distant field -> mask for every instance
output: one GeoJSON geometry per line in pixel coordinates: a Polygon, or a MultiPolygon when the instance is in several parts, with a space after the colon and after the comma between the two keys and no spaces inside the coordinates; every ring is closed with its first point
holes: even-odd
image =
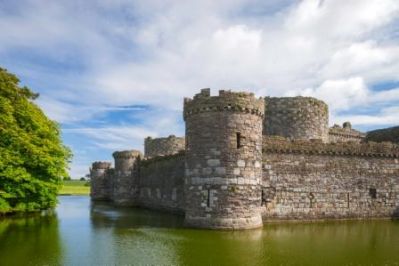
{"type": "Polygon", "coordinates": [[[88,184],[88,181],[71,180],[69,181],[64,181],[64,182],[63,186],[59,192],[59,195],[89,195],[90,191],[90,186],[86,185],[88,184]]]}

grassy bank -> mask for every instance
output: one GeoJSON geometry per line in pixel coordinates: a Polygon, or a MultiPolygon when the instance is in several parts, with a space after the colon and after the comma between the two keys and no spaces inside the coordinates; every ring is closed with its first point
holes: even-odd
{"type": "Polygon", "coordinates": [[[89,186],[87,181],[71,180],[69,181],[64,181],[64,182],[63,186],[59,192],[59,195],[89,195],[90,191],[90,186],[89,186]]]}

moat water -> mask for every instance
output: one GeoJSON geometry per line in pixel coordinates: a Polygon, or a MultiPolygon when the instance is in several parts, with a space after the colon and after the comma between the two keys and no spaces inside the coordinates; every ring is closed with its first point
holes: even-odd
{"type": "Polygon", "coordinates": [[[217,231],[189,229],[182,227],[182,217],[139,209],[117,209],[105,204],[92,206],[89,197],[75,196],[59,197],[60,204],[54,212],[20,218],[16,217],[0,219],[0,265],[215,265],[399,265],[399,221],[382,220],[376,221],[361,221],[302,223],[266,224],[263,229],[246,231],[217,231]]]}

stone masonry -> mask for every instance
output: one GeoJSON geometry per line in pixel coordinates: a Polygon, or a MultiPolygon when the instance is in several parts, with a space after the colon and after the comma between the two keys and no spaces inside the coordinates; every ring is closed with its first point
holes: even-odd
{"type": "Polygon", "coordinates": [[[342,127],[336,124],[332,127],[329,130],[329,142],[356,142],[360,143],[361,142],[365,139],[366,135],[366,134],[361,132],[354,129],[353,130],[350,122],[345,122],[342,127]]]}
{"type": "Polygon", "coordinates": [[[324,102],[311,97],[265,97],[265,115],[263,131],[264,131],[264,135],[274,135],[281,136],[292,139],[301,139],[305,140],[314,139],[319,139],[324,142],[328,142],[328,107],[324,102]]]}
{"type": "Polygon", "coordinates": [[[183,137],[177,137],[173,135],[171,135],[166,138],[155,138],[147,137],[144,142],[145,157],[148,158],[159,156],[171,155],[185,150],[185,138],[183,137]]]}
{"type": "Polygon", "coordinates": [[[142,207],[185,214],[185,224],[190,227],[218,229],[245,229],[259,227],[265,222],[275,220],[298,220],[399,217],[399,146],[391,142],[376,143],[365,138],[365,134],[353,129],[348,121],[342,127],[336,126],[328,129],[328,106],[321,101],[310,97],[257,98],[251,93],[239,93],[221,90],[218,96],[210,96],[210,89],[203,89],[191,99],[185,99],[183,115],[186,125],[186,137],[145,138],[145,157],[137,150],[114,152],[115,168],[108,162],[94,162],[91,169],[91,200],[107,200],[117,205],[142,207]]]}
{"type": "Polygon", "coordinates": [[[185,219],[187,225],[197,227],[230,228],[238,229],[262,226],[262,222],[259,201],[261,194],[262,126],[264,110],[264,104],[263,99],[256,99],[253,94],[239,93],[220,91],[218,96],[210,97],[210,89],[204,89],[192,99],[185,99],[184,106],[184,118],[186,122],[186,136],[187,144],[186,157],[185,194],[186,198],[185,219]]]}

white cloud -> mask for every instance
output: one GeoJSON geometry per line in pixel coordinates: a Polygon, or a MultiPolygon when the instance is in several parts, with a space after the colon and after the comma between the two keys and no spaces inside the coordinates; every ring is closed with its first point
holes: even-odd
{"type": "Polygon", "coordinates": [[[321,70],[321,76],[328,79],[335,78],[341,78],[356,75],[361,75],[369,81],[374,81],[384,79],[392,80],[398,78],[399,60],[399,47],[394,45],[379,45],[374,41],[367,41],[360,43],[355,43],[334,53],[328,63],[321,70]]]}
{"type": "Polygon", "coordinates": [[[74,94],[77,101],[112,105],[127,104],[150,104],[175,109],[182,109],[181,99],[185,96],[191,96],[201,87],[248,89],[264,94],[281,95],[291,90],[318,86],[327,80],[341,79],[356,76],[362,77],[366,83],[397,78],[399,46],[397,42],[377,39],[375,32],[398,18],[399,2],[392,0],[363,0],[333,1],[305,0],[281,9],[276,13],[253,17],[239,11],[255,6],[261,9],[265,4],[261,1],[238,1],[203,1],[199,2],[161,1],[146,1],[88,2],[83,4],[73,1],[49,4],[45,1],[28,1],[19,18],[6,13],[0,20],[0,24],[9,29],[7,35],[1,37],[0,51],[7,51],[7,48],[21,46],[44,50],[49,55],[61,57],[63,61],[73,60],[70,56],[78,56],[77,60],[82,63],[86,71],[74,82],[76,89],[69,86],[64,90],[74,94]]]}
{"type": "MultiPolygon", "coordinates": [[[[35,79],[41,93],[40,105],[57,121],[76,125],[74,134],[82,134],[107,149],[140,145],[145,134],[164,136],[170,133],[182,132],[181,115],[183,97],[190,97],[204,87],[255,91],[259,96],[297,94],[312,95],[328,102],[335,118],[340,119],[340,112],[346,112],[378,103],[384,108],[398,102],[398,89],[376,92],[371,89],[374,84],[399,81],[399,47],[395,25],[399,18],[399,2],[395,0],[314,0],[292,1],[231,0],[177,1],[172,0],[126,1],[72,1],[56,2],[27,0],[13,4],[17,11],[10,12],[0,8],[0,27],[7,30],[0,37],[0,59],[12,51],[11,56],[19,55],[18,49],[26,49],[25,54],[40,56],[41,60],[33,59],[35,65],[19,64],[17,69],[25,76],[35,79]],[[142,104],[155,108],[151,116],[144,116],[154,124],[107,125],[99,130],[82,126],[81,122],[97,118],[107,112],[107,106],[131,105],[142,104]],[[77,70],[72,75],[67,71],[77,66],[77,70]],[[66,67],[57,69],[58,65],[66,67]]],[[[366,121],[375,124],[377,120],[358,116],[352,116],[359,123],[366,121]]],[[[385,122],[396,122],[381,110],[385,122]]]]}
{"type": "Polygon", "coordinates": [[[288,92],[287,95],[292,96],[300,95],[303,96],[311,96],[320,99],[324,100],[330,107],[330,111],[342,110],[346,110],[357,106],[366,104],[369,101],[370,93],[364,81],[361,77],[354,77],[344,80],[328,80],[322,83],[320,87],[314,88],[310,88],[302,90],[288,92]]]}
{"type": "Polygon", "coordinates": [[[399,123],[399,107],[390,107],[388,108],[384,108],[379,112],[375,114],[371,115],[344,115],[338,116],[337,115],[336,120],[338,123],[342,123],[346,121],[354,121],[355,124],[359,126],[368,126],[372,125],[375,126],[398,125],[399,123]]]}
{"type": "Polygon", "coordinates": [[[292,9],[288,16],[285,26],[293,31],[313,37],[320,38],[335,38],[354,39],[360,36],[386,24],[393,20],[398,15],[399,9],[399,3],[395,0],[352,0],[348,1],[316,0],[304,0],[292,9]]]}

